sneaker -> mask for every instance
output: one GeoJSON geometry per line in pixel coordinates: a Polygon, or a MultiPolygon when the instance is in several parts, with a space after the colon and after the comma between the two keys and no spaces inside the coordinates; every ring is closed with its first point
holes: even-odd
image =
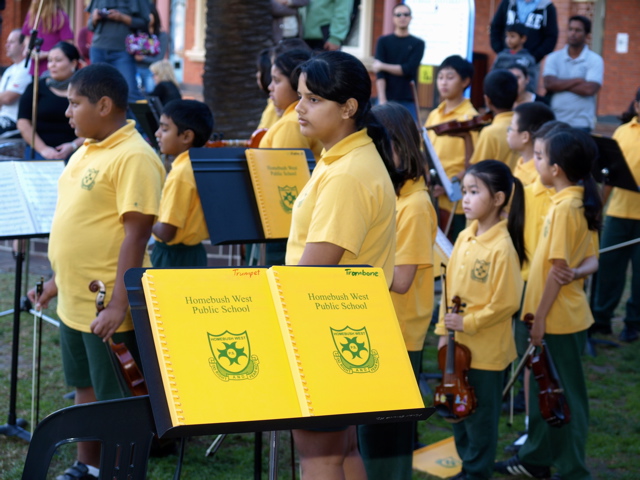
{"type": "Polygon", "coordinates": [[[519,451],[521,447],[526,441],[528,436],[527,433],[525,433],[522,435],[515,441],[511,444],[505,447],[505,452],[513,454],[511,455],[516,455],[519,451]]]}
{"type": "Polygon", "coordinates": [[[625,326],[619,336],[620,341],[624,342],[629,343],[636,341],[640,336],[638,332],[635,327],[629,324],[625,324],[625,326]]]}
{"type": "Polygon", "coordinates": [[[494,463],[494,471],[495,471],[504,475],[521,476],[526,476],[541,479],[545,479],[550,477],[550,468],[546,466],[539,466],[529,465],[521,462],[517,455],[505,461],[494,463]]]}
{"type": "Polygon", "coordinates": [[[63,475],[56,477],[56,480],[98,480],[98,477],[90,474],[87,465],[80,462],[76,461],[71,467],[66,470],[63,475]]]}

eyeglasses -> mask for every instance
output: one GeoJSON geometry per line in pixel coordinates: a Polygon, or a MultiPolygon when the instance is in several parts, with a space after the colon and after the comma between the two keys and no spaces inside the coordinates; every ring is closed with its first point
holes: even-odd
{"type": "Polygon", "coordinates": [[[411,17],[411,13],[395,13],[394,16],[398,18],[403,17],[411,17]]]}

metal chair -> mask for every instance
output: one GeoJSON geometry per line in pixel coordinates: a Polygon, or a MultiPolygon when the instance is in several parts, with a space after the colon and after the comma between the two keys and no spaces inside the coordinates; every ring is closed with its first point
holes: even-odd
{"type": "Polygon", "coordinates": [[[65,408],[51,414],[39,423],[32,436],[21,480],[46,480],[50,462],[54,453],[59,446],[69,443],[83,441],[100,441],[102,445],[100,471],[100,478],[112,480],[139,479],[146,478],[146,474],[150,449],[155,433],[155,427],[149,397],[145,395],[129,398],[78,405],[65,408]]]}

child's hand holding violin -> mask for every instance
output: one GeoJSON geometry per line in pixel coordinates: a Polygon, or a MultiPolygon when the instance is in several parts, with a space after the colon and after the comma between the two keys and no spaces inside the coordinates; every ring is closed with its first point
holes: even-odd
{"type": "Polygon", "coordinates": [[[447,329],[457,331],[463,331],[463,318],[460,314],[454,313],[447,313],[444,317],[444,322],[447,329]]]}

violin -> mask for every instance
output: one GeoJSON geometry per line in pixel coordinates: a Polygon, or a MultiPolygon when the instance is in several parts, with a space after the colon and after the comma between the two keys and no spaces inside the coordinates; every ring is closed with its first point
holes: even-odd
{"type": "MultiPolygon", "coordinates": [[[[448,343],[439,349],[438,354],[439,366],[443,373],[442,382],[435,390],[434,405],[438,414],[451,423],[457,423],[474,412],[477,406],[477,402],[473,386],[469,385],[467,374],[471,364],[471,353],[468,347],[455,341],[455,334],[454,330],[448,330],[448,343]]],[[[460,313],[463,306],[459,297],[455,295],[452,300],[453,305],[451,309],[451,313],[460,313]]]]}
{"type": "Polygon", "coordinates": [[[486,113],[477,115],[468,120],[461,121],[455,120],[450,121],[439,124],[426,127],[429,130],[433,130],[436,135],[456,135],[462,133],[481,129],[491,123],[493,119],[493,112],[488,112],[486,113]]]}
{"type": "Polygon", "coordinates": [[[214,134],[214,138],[208,141],[204,146],[208,148],[233,147],[259,148],[260,142],[268,130],[265,128],[261,128],[253,132],[249,140],[234,139],[226,140],[222,139],[221,134],[214,134]]]}
{"type": "MultiPolygon", "coordinates": [[[[121,387],[124,393],[128,388],[134,396],[148,395],[148,390],[144,378],[135,360],[124,343],[116,343],[109,337],[108,344],[108,349],[114,362],[117,377],[121,387]]],[[[106,288],[103,282],[99,280],[94,280],[88,285],[91,292],[97,293],[95,302],[96,304],[96,315],[105,308],[104,302],[106,295],[106,288]]]]}
{"type": "MultiPolygon", "coordinates": [[[[533,375],[539,386],[539,407],[542,416],[548,424],[555,427],[559,427],[570,422],[570,409],[568,403],[564,394],[564,390],[550,352],[544,340],[539,350],[530,355],[529,360],[529,365],[532,370],[533,375]]],[[[534,319],[534,314],[528,313],[523,319],[530,329],[534,319]]]]}

